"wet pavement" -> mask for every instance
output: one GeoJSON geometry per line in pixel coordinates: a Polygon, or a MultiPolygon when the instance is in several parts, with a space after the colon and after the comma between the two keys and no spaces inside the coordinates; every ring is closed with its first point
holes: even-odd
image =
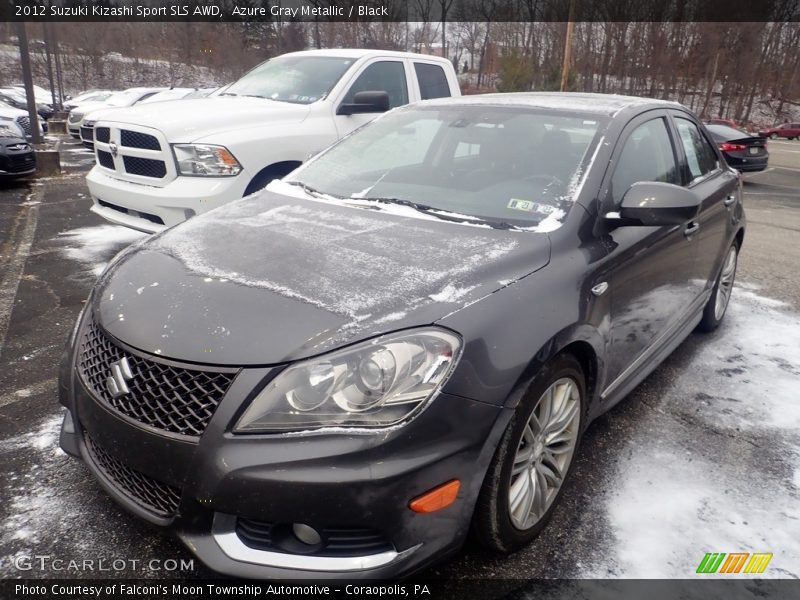
{"type": "MultiPolygon", "coordinates": [[[[764,576],[800,578],[800,397],[800,175],[800,142],[770,143],[774,169],[745,177],[749,225],[732,302],[722,327],[714,334],[693,334],[651,376],[614,409],[594,422],[583,439],[575,470],[552,521],[533,545],[509,557],[492,557],[470,543],[457,557],[430,570],[427,575],[447,578],[692,577],[705,552],[769,552],[775,554],[764,576]]],[[[70,141],[62,149],[67,173],[64,177],[0,187],[0,535],[0,577],[98,577],[97,568],[53,570],[52,559],[121,561],[102,577],[116,574],[143,577],[211,577],[197,560],[191,570],[174,570],[170,560],[191,560],[191,554],[171,536],[128,515],[103,493],[83,464],[64,455],[56,446],[62,411],[56,401],[56,369],[64,340],[102,265],[141,234],[106,223],[87,211],[90,203],[82,176],[92,163],[92,156],[70,141]],[[45,555],[52,558],[29,564],[25,558],[45,555]]]]}

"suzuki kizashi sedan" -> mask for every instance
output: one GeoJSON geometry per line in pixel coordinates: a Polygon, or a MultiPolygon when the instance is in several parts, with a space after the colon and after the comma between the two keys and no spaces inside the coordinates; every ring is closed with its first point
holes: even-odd
{"type": "Polygon", "coordinates": [[[592,420],[621,400],[695,329],[714,330],[723,318],[731,293],[745,226],[740,183],[695,115],[676,103],[618,96],[562,94],[512,94],[433,100],[391,111],[323,152],[265,190],[146,239],[117,255],[100,278],[68,342],[60,378],[61,401],[67,408],[60,446],[84,462],[102,487],[121,505],[148,522],[172,529],[208,567],[229,575],[264,578],[383,578],[405,576],[460,549],[470,529],[492,551],[508,553],[534,540],[558,506],[584,431],[592,420]]]}

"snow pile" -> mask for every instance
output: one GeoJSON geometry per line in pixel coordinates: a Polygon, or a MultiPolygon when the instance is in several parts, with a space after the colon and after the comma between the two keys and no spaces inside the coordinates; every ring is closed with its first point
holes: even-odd
{"type": "Polygon", "coordinates": [[[143,238],[145,234],[124,227],[112,225],[103,225],[92,227],[85,227],[62,232],[54,241],[60,245],[60,251],[69,259],[83,263],[96,276],[100,275],[111,258],[124,247],[143,238]]]}

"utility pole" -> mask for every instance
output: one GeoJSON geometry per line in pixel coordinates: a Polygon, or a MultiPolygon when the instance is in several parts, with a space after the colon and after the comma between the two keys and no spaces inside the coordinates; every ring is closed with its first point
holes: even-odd
{"type": "Polygon", "coordinates": [[[567,91],[568,86],[570,65],[571,59],[572,41],[574,28],[575,8],[576,0],[570,0],[570,7],[566,35],[560,87],[560,91],[567,91]]]}
{"type": "Polygon", "coordinates": [[[39,130],[39,124],[33,87],[31,68],[26,27],[25,22],[16,22],[18,39],[23,75],[23,80],[26,93],[27,106],[30,123],[30,128],[32,140],[34,144],[42,144],[42,139],[39,130]]]}

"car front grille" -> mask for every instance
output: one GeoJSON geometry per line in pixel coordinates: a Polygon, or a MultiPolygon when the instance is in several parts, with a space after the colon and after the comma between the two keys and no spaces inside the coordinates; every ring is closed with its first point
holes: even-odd
{"type": "Polygon", "coordinates": [[[145,425],[171,433],[194,437],[202,435],[215,411],[237,373],[237,369],[210,369],[198,370],[179,367],[165,362],[156,361],[124,350],[109,338],[94,322],[90,322],[83,335],[78,360],[78,369],[84,382],[97,398],[123,415],[145,425]],[[125,359],[132,375],[126,382],[130,392],[114,397],[109,388],[113,365],[118,365],[125,359]]]}
{"type": "Polygon", "coordinates": [[[312,546],[306,548],[293,539],[290,525],[280,525],[238,517],[235,529],[238,537],[246,546],[259,550],[276,552],[313,554],[315,556],[340,557],[367,556],[393,550],[393,545],[378,531],[366,528],[325,528],[320,530],[322,541],[316,548],[312,546]]]}
{"type": "Polygon", "coordinates": [[[177,511],[181,496],[181,490],[152,478],[130,467],[112,456],[97,444],[88,434],[84,433],[84,441],[90,457],[93,463],[114,486],[139,505],[162,517],[173,517],[177,511]]]}
{"type": "Polygon", "coordinates": [[[94,139],[93,134],[93,127],[82,126],[80,129],[80,134],[83,141],[89,142],[93,142],[94,139]]]}
{"type": "Polygon", "coordinates": [[[100,150],[97,150],[97,155],[98,163],[102,166],[109,169],[114,170],[115,166],[114,161],[112,155],[108,152],[100,150]]]}
{"type": "Polygon", "coordinates": [[[10,173],[23,173],[34,169],[36,165],[35,153],[31,152],[24,154],[12,155],[5,157],[0,157],[0,171],[4,171],[10,173]]]}
{"type": "Polygon", "coordinates": [[[16,118],[16,121],[23,130],[26,136],[31,136],[32,132],[30,118],[27,116],[20,116],[16,118]]]}
{"type": "Polygon", "coordinates": [[[166,176],[166,166],[164,162],[165,161],[129,156],[123,156],[125,171],[129,174],[138,175],[146,177],[158,178],[162,178],[166,176]]]}
{"type": "Polygon", "coordinates": [[[165,224],[162,218],[153,214],[125,208],[105,201],[101,199],[98,199],[98,203],[102,206],[119,212],[144,219],[159,225],[165,225],[165,224]]]}
{"type": "Polygon", "coordinates": [[[154,150],[161,150],[160,144],[157,138],[152,135],[140,132],[123,129],[120,132],[120,144],[127,147],[154,150]]]}
{"type": "Polygon", "coordinates": [[[110,129],[107,127],[97,127],[94,133],[95,137],[95,141],[106,143],[109,143],[110,139],[110,129]]]}

